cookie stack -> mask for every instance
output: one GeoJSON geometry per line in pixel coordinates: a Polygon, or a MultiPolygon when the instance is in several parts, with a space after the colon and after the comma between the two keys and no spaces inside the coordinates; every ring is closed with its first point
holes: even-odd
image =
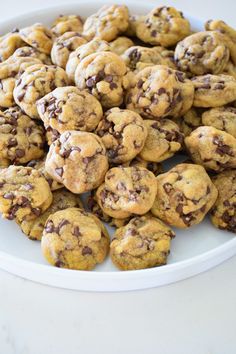
{"type": "Polygon", "coordinates": [[[142,269],[166,264],[174,232],[170,227],[187,228],[199,224],[210,211],[213,226],[236,233],[236,31],[222,21],[214,20],[206,22],[205,31],[192,33],[189,22],[182,13],[171,7],[157,7],[144,16],[130,15],[127,7],[121,4],[103,7],[85,20],[76,15],[59,16],[49,29],[39,23],[4,35],[0,39],[0,209],[4,218],[15,221],[29,239],[41,241],[42,252],[49,263],[58,267],[90,271],[109,254],[114,264],[121,270],[142,269]],[[186,163],[177,164],[170,170],[163,170],[162,162],[174,157],[177,153],[188,155],[186,163]],[[102,221],[117,228],[112,241],[102,221]],[[80,196],[86,192],[86,203],[82,204],[80,196]]]}

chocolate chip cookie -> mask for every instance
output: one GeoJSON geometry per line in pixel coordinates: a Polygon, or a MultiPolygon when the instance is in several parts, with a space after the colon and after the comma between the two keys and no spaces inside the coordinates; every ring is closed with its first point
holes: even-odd
{"type": "Polygon", "coordinates": [[[137,23],[136,33],[137,37],[144,42],[154,45],[160,45],[164,47],[168,47],[173,46],[179,41],[190,34],[190,24],[188,20],[184,18],[183,14],[172,7],[163,6],[154,9],[141,20],[137,23]]]}
{"type": "Polygon", "coordinates": [[[236,170],[227,170],[229,171],[224,171],[219,174],[212,179],[213,182],[218,191],[218,197],[211,211],[211,220],[214,225],[219,228],[223,230],[227,230],[236,233],[236,207],[235,209],[236,203],[236,170]]]}
{"type": "Polygon", "coordinates": [[[97,189],[96,195],[99,205],[105,213],[112,217],[120,219],[129,217],[132,214],[136,214],[141,215],[147,213],[151,208],[155,198],[157,186],[156,185],[156,178],[153,173],[142,167],[119,167],[110,168],[105,177],[105,182],[97,189]]]}
{"type": "Polygon", "coordinates": [[[65,72],[62,68],[54,66],[49,66],[41,64],[37,64],[39,65],[34,65],[27,68],[17,81],[13,93],[14,99],[18,106],[29,116],[34,119],[38,119],[39,117],[36,105],[36,101],[45,95],[53,90],[57,87],[66,86],[68,85],[68,80],[67,76],[65,72]]]}
{"type": "Polygon", "coordinates": [[[60,15],[53,23],[51,27],[51,32],[56,36],[60,36],[67,32],[73,31],[77,32],[82,33],[83,27],[83,21],[81,17],[77,15],[60,15]]]}
{"type": "Polygon", "coordinates": [[[226,43],[225,36],[219,32],[213,31],[204,31],[195,33],[187,37],[182,41],[177,44],[175,51],[175,60],[177,64],[179,70],[187,72],[191,75],[217,74],[222,73],[226,66],[229,60],[230,54],[229,49],[226,43]]]}
{"type": "Polygon", "coordinates": [[[225,132],[210,126],[201,126],[192,132],[189,136],[185,138],[185,144],[194,162],[203,166],[208,170],[219,171],[223,170],[227,168],[236,168],[236,139],[231,135],[225,132]]]}
{"type": "Polygon", "coordinates": [[[8,33],[0,38],[0,63],[3,62],[11,56],[17,48],[21,47],[25,45],[25,43],[21,38],[21,37],[18,32],[18,30],[16,30],[16,31],[8,33]]]}
{"type": "Polygon", "coordinates": [[[15,219],[20,222],[23,220],[30,220],[35,218],[42,214],[52,203],[52,194],[49,186],[45,178],[36,170],[29,167],[17,166],[13,166],[0,170],[0,211],[4,218],[11,220],[15,219]]]}
{"type": "Polygon", "coordinates": [[[100,138],[96,135],[88,132],[70,131],[63,133],[50,147],[46,160],[45,167],[49,175],[57,181],[63,184],[69,190],[74,193],[82,193],[98,187],[103,181],[108,168],[108,161],[105,148],[100,138]]]}
{"type": "Polygon", "coordinates": [[[146,140],[144,146],[139,155],[143,160],[154,162],[160,162],[165,160],[173,156],[176,152],[180,150],[182,146],[184,137],[176,123],[168,119],[163,119],[159,121],[149,120],[145,120],[144,123],[148,131],[147,139],[146,140]]]}
{"type": "Polygon", "coordinates": [[[73,83],[75,79],[75,72],[78,65],[81,61],[83,59],[87,56],[96,52],[110,51],[111,49],[110,45],[105,41],[98,38],[94,38],[94,39],[82,45],[70,54],[66,65],[66,72],[69,78],[73,83]]]}
{"type": "Polygon", "coordinates": [[[117,55],[121,55],[129,48],[134,45],[134,43],[130,38],[123,36],[121,36],[110,42],[110,47],[112,52],[116,53],[117,55]]]}
{"type": "Polygon", "coordinates": [[[159,46],[151,47],[136,46],[132,46],[123,53],[122,58],[130,69],[131,70],[137,72],[141,70],[146,67],[154,65],[165,65],[175,69],[174,58],[174,52],[159,46]]]}
{"type": "MultiPolygon", "coordinates": [[[[39,100],[37,102],[37,108],[40,117],[44,123],[46,129],[50,128],[57,131],[59,134],[69,130],[92,131],[96,128],[103,115],[102,107],[97,99],[86,91],[80,91],[77,87],[71,86],[64,87],[60,87],[49,93],[39,100]]],[[[54,130],[54,135],[57,135],[54,130]]]]}
{"type": "Polygon", "coordinates": [[[15,104],[13,96],[13,92],[15,85],[15,83],[16,79],[14,78],[8,77],[10,78],[0,79],[0,107],[3,108],[7,108],[11,107],[15,104]]]}
{"type": "Polygon", "coordinates": [[[105,108],[109,108],[121,105],[123,101],[124,91],[128,86],[129,82],[126,76],[127,72],[127,68],[123,60],[117,55],[111,52],[98,52],[85,57],[78,65],[75,72],[75,82],[79,89],[85,89],[97,98],[105,108]]]}
{"type": "Polygon", "coordinates": [[[236,79],[231,76],[227,75],[214,75],[206,74],[208,75],[198,76],[193,78],[192,81],[195,90],[194,97],[193,106],[198,107],[218,107],[232,102],[236,100],[236,79]]]}
{"type": "Polygon", "coordinates": [[[236,108],[234,107],[226,107],[228,106],[224,107],[213,108],[204,112],[202,116],[202,125],[215,127],[216,128],[230,134],[234,137],[236,138],[236,108]]]}
{"type": "Polygon", "coordinates": [[[70,54],[72,52],[82,45],[88,42],[86,40],[80,33],[76,32],[67,32],[62,35],[58,37],[57,38],[53,43],[51,54],[52,62],[57,65],[63,68],[65,68],[70,54]]]}
{"type": "Polygon", "coordinates": [[[20,30],[19,33],[21,37],[21,39],[32,47],[37,49],[37,50],[46,54],[50,54],[53,42],[52,41],[53,36],[50,30],[40,23],[37,23],[31,26],[27,27],[26,27],[20,30]]]}
{"type": "Polygon", "coordinates": [[[186,228],[200,223],[213,205],[215,203],[218,193],[216,188],[211,181],[205,170],[202,166],[191,164],[183,164],[176,165],[176,166],[167,172],[156,177],[157,181],[157,192],[154,204],[151,210],[153,214],[168,224],[180,228],[186,228]]]}
{"type": "Polygon", "coordinates": [[[42,64],[41,60],[37,58],[29,57],[15,57],[14,55],[5,60],[4,62],[0,63],[0,79],[12,78],[16,78],[22,74],[25,70],[28,67],[37,64],[42,64]]]}
{"type": "Polygon", "coordinates": [[[45,226],[41,243],[42,251],[44,256],[49,263],[57,267],[81,270],[91,270],[99,263],[103,262],[108,252],[110,242],[108,233],[105,227],[96,216],[77,208],[69,208],[57,212],[49,216],[45,226]]]}
{"type": "Polygon", "coordinates": [[[175,235],[173,231],[160,220],[152,216],[143,216],[132,218],[129,223],[125,226],[117,229],[110,245],[110,255],[113,262],[120,270],[132,270],[149,268],[166,264],[168,256],[170,252],[170,246],[171,240],[175,235]]]}
{"type": "Polygon", "coordinates": [[[185,74],[179,71],[174,70],[163,65],[157,65],[145,68],[138,73],[127,94],[126,101],[127,108],[135,111],[145,118],[158,120],[167,116],[172,116],[174,117],[184,115],[191,107],[193,102],[194,88],[193,84],[190,80],[186,79],[185,74]]]}
{"type": "Polygon", "coordinates": [[[65,189],[61,189],[53,193],[53,199],[52,203],[49,208],[45,211],[39,216],[32,220],[24,220],[21,222],[19,224],[23,232],[29,239],[34,240],[41,240],[45,224],[49,216],[60,210],[63,210],[68,208],[77,207],[82,208],[82,204],[80,199],[78,195],[73,194],[65,189]]]}
{"type": "Polygon", "coordinates": [[[27,46],[23,46],[15,50],[13,54],[12,53],[12,57],[17,58],[15,57],[22,58],[27,58],[29,57],[39,59],[43,64],[50,65],[52,64],[50,56],[46,54],[39,51],[35,48],[27,46]]]}
{"type": "Polygon", "coordinates": [[[140,153],[144,145],[147,135],[147,129],[143,120],[140,115],[134,112],[124,109],[114,108],[107,111],[106,112],[103,119],[100,122],[96,130],[96,134],[100,137],[106,149],[109,162],[111,163],[120,164],[131,160],[140,153]]]}
{"type": "Polygon", "coordinates": [[[107,41],[112,41],[122,33],[125,32],[128,27],[129,23],[129,15],[128,8],[123,5],[106,5],[98,10],[98,12],[88,17],[84,23],[83,34],[90,40],[95,37],[98,37],[107,41]]]}
{"type": "MultiPolygon", "coordinates": [[[[189,111],[184,114],[183,116],[176,119],[176,122],[180,128],[181,132],[183,133],[185,137],[190,135],[192,131],[199,127],[199,126],[203,125],[202,122],[202,116],[203,110],[200,108],[198,108],[192,107],[189,111]]],[[[204,124],[207,125],[209,124],[204,124]]]]}
{"type": "Polygon", "coordinates": [[[7,166],[14,163],[19,165],[24,164],[30,161],[30,160],[39,158],[44,155],[44,143],[45,141],[43,128],[37,124],[20,110],[18,107],[8,108],[4,113],[0,113],[0,164],[7,166]]]}

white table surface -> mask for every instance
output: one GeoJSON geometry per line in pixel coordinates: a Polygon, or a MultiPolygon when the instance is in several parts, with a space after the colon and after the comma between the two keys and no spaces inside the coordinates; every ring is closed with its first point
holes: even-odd
{"type": "MultiPolygon", "coordinates": [[[[236,256],[223,264],[201,275],[168,286],[142,291],[123,293],[93,293],[77,292],[53,288],[34,283],[14,276],[0,270],[0,354],[122,354],[236,354],[236,256]]],[[[216,1],[204,0],[177,0],[157,3],[173,5],[186,12],[202,19],[221,18],[228,22],[236,27],[235,9],[236,10],[235,0],[216,1]]],[[[5,19],[22,13],[40,8],[69,2],[65,0],[1,0],[1,18],[5,19]]]]}

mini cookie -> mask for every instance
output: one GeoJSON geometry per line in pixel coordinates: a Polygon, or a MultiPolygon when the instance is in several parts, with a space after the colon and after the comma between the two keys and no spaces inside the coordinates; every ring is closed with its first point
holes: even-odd
{"type": "Polygon", "coordinates": [[[236,31],[231,27],[221,20],[208,20],[205,25],[205,29],[211,31],[217,31],[225,35],[228,39],[228,40],[227,44],[230,50],[230,54],[234,64],[236,65],[236,31]]]}
{"type": "Polygon", "coordinates": [[[117,229],[110,245],[110,255],[113,262],[120,270],[132,270],[149,268],[166,264],[168,256],[170,252],[170,246],[171,240],[175,235],[173,231],[160,220],[151,216],[144,216],[140,217],[136,217],[131,219],[129,223],[125,226],[117,229]]]}
{"type": "Polygon", "coordinates": [[[43,64],[50,65],[52,64],[50,56],[44,53],[43,53],[32,47],[26,46],[16,49],[12,55],[12,57],[16,58],[25,58],[27,57],[39,59],[43,64]]]}
{"type": "Polygon", "coordinates": [[[0,79],[0,107],[4,108],[8,108],[13,106],[15,104],[13,96],[13,92],[15,85],[16,78],[12,78],[8,77],[10,78],[0,79]]]}
{"type": "Polygon", "coordinates": [[[213,182],[218,191],[218,197],[211,211],[211,220],[213,224],[220,229],[230,231],[236,233],[236,170],[230,170],[222,172],[213,178],[213,182]]]}
{"type": "Polygon", "coordinates": [[[76,15],[60,15],[53,23],[51,28],[51,32],[56,36],[60,36],[67,32],[69,32],[73,31],[81,33],[83,29],[83,22],[80,16],[76,15]]]}
{"type": "Polygon", "coordinates": [[[34,48],[38,49],[37,50],[46,54],[50,54],[53,42],[52,41],[52,32],[40,23],[37,23],[33,25],[22,29],[21,29],[19,33],[23,41],[25,42],[34,48]]]}
{"type": "Polygon", "coordinates": [[[98,12],[88,17],[84,23],[83,34],[90,40],[95,37],[98,37],[109,42],[115,39],[120,34],[126,31],[128,27],[129,23],[129,14],[127,6],[121,5],[106,5],[99,9],[98,12]]]}
{"type": "Polygon", "coordinates": [[[41,240],[45,224],[49,216],[60,210],[64,210],[65,209],[74,207],[78,207],[82,208],[82,204],[79,198],[79,196],[75,195],[68,191],[63,189],[53,193],[53,199],[52,203],[49,208],[45,211],[39,216],[32,220],[24,220],[21,222],[19,224],[23,232],[29,239],[34,240],[41,240]]]}
{"type": "Polygon", "coordinates": [[[46,130],[49,126],[52,130],[56,130],[59,134],[69,130],[92,131],[96,128],[103,115],[102,107],[97,99],[86,91],[81,91],[77,88],[73,86],[69,86],[65,87],[60,87],[56,89],[37,101],[37,108],[40,117],[44,123],[46,130]]]}
{"type": "Polygon", "coordinates": [[[0,63],[3,62],[11,56],[17,48],[21,47],[25,45],[25,43],[21,38],[17,30],[16,32],[12,32],[8,33],[0,38],[0,63]]]}
{"type": "Polygon", "coordinates": [[[144,42],[154,45],[160,45],[166,47],[174,46],[177,42],[181,40],[190,34],[190,24],[188,20],[184,18],[183,14],[172,7],[163,6],[154,9],[137,24],[136,33],[137,37],[144,42]]]}
{"type": "Polygon", "coordinates": [[[226,66],[229,60],[230,54],[229,49],[226,43],[225,36],[219,32],[213,31],[204,31],[195,33],[187,37],[182,41],[177,44],[175,51],[175,60],[177,64],[179,70],[186,72],[192,75],[217,74],[222,73],[226,66]]]}
{"type": "Polygon", "coordinates": [[[215,171],[220,171],[227,168],[236,168],[236,139],[231,135],[225,132],[209,126],[201,126],[193,131],[189,136],[185,138],[185,144],[194,162],[205,167],[207,169],[215,171]]]}
{"type": "Polygon", "coordinates": [[[96,52],[110,51],[111,49],[110,45],[105,41],[102,40],[98,38],[94,38],[94,39],[87,43],[82,45],[79,47],[69,55],[69,58],[66,65],[66,72],[70,80],[74,82],[75,72],[78,65],[81,61],[83,59],[87,56],[96,52]]]}
{"type": "Polygon", "coordinates": [[[120,167],[111,168],[107,173],[105,177],[105,182],[98,189],[96,193],[96,197],[99,205],[105,213],[112,217],[120,219],[129,217],[132,214],[136,214],[141,215],[147,213],[151,208],[155,198],[157,186],[156,185],[156,178],[153,173],[142,167],[120,167]]]}
{"type": "Polygon", "coordinates": [[[147,161],[160,162],[172,157],[175,153],[181,149],[183,142],[183,135],[180,131],[178,125],[174,122],[168,119],[163,119],[159,121],[149,120],[145,120],[144,123],[148,131],[147,139],[146,140],[144,146],[139,155],[141,158],[147,161]]]}
{"type": "Polygon", "coordinates": [[[105,148],[100,138],[94,134],[85,132],[69,131],[62,134],[50,147],[45,164],[46,170],[50,176],[62,184],[73,193],[82,193],[98,187],[103,181],[108,168],[108,162],[105,148]]]}
{"type": "Polygon", "coordinates": [[[157,181],[157,192],[154,204],[151,210],[153,214],[168,224],[180,228],[186,228],[200,223],[215,202],[218,193],[216,188],[211,181],[205,170],[202,166],[191,164],[183,164],[185,163],[177,165],[167,172],[156,177],[157,181]]]}
{"type": "Polygon", "coordinates": [[[109,162],[117,164],[118,163],[123,163],[131,160],[140,153],[144,145],[147,135],[147,129],[143,120],[137,113],[127,110],[116,108],[114,108],[107,111],[104,117],[100,122],[96,130],[96,134],[100,137],[106,149],[109,162]]]}
{"type": "Polygon", "coordinates": [[[0,114],[0,158],[1,164],[6,166],[12,164],[22,164],[26,163],[30,160],[40,158],[44,153],[44,143],[45,141],[43,128],[38,125],[26,115],[17,107],[13,107],[0,114]]]}
{"type": "Polygon", "coordinates": [[[191,108],[193,100],[194,90],[192,82],[185,78],[185,74],[162,65],[155,65],[157,66],[148,67],[140,71],[137,75],[128,92],[126,99],[127,108],[135,111],[145,118],[159,119],[168,116],[172,116],[174,117],[183,115],[191,108]]]}
{"type": "Polygon", "coordinates": [[[216,128],[230,134],[234,137],[236,138],[236,108],[232,107],[220,107],[216,108],[213,108],[203,113],[202,118],[202,125],[215,127],[216,128]]]}
{"type": "Polygon", "coordinates": [[[129,48],[134,45],[133,41],[130,38],[123,36],[117,38],[111,42],[110,43],[110,47],[112,52],[117,53],[115,54],[120,55],[122,54],[129,48]]]}
{"type": "Polygon", "coordinates": [[[17,166],[8,166],[10,167],[0,170],[0,211],[4,218],[11,220],[15,219],[20,222],[23,220],[31,220],[42,214],[52,203],[52,194],[49,186],[47,182],[40,172],[29,167],[17,166]]]}
{"type": "Polygon", "coordinates": [[[77,32],[66,32],[55,40],[52,47],[51,54],[52,62],[57,65],[63,68],[65,68],[70,54],[72,52],[79,47],[87,42],[85,38],[83,38],[81,34],[77,32]]]}
{"type": "Polygon", "coordinates": [[[103,262],[108,252],[109,246],[109,236],[107,230],[96,216],[77,208],[69,208],[57,212],[49,216],[45,226],[41,243],[43,255],[50,264],[59,267],[80,270],[91,270],[99,263],[103,262]]]}
{"type": "Polygon", "coordinates": [[[209,75],[198,76],[193,78],[192,81],[195,90],[194,97],[193,106],[198,107],[218,107],[227,104],[236,100],[236,80],[232,76],[226,75],[220,74],[222,75],[213,75],[207,74],[209,75]]]}
{"type": "Polygon", "coordinates": [[[146,67],[154,65],[165,65],[175,69],[174,58],[174,52],[159,46],[153,47],[132,46],[123,53],[122,58],[130,69],[130,70],[138,72],[146,67]]]}
{"type": "Polygon", "coordinates": [[[39,117],[36,106],[36,101],[45,95],[53,90],[57,87],[65,86],[68,85],[68,80],[67,76],[65,72],[62,68],[54,66],[48,66],[41,64],[37,64],[39,65],[34,65],[27,68],[17,81],[14,89],[13,94],[15,101],[23,111],[33,119],[38,119],[39,117]]]}
{"type": "Polygon", "coordinates": [[[42,64],[41,60],[31,57],[14,57],[14,55],[10,57],[2,63],[0,63],[0,79],[15,78],[19,77],[25,70],[28,67],[37,64],[42,64]]]}
{"type": "Polygon", "coordinates": [[[128,86],[129,84],[127,76],[127,67],[121,58],[113,52],[98,52],[90,55],[84,58],[77,67],[75,73],[75,82],[79,89],[85,89],[87,90],[98,99],[105,108],[109,108],[121,105],[123,101],[124,91],[128,86]]]}
{"type": "MultiPolygon", "coordinates": [[[[179,125],[181,131],[184,135],[185,137],[190,135],[192,131],[199,127],[199,126],[203,125],[202,122],[202,116],[203,110],[200,108],[194,108],[192,107],[189,111],[185,113],[182,117],[178,118],[177,124],[179,125]]],[[[207,125],[209,124],[204,124],[207,125]]]]}
{"type": "Polygon", "coordinates": [[[31,160],[27,165],[27,167],[31,167],[37,170],[44,176],[50,187],[51,191],[54,191],[63,188],[63,185],[59,183],[48,174],[45,169],[45,164],[46,156],[45,158],[38,160],[31,160]]]}

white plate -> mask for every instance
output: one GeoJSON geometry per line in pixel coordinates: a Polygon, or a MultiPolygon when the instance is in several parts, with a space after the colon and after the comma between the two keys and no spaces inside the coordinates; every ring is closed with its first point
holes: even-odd
{"type": "MultiPolygon", "coordinates": [[[[213,267],[236,254],[236,237],[231,233],[223,232],[214,228],[207,218],[202,224],[187,230],[176,230],[176,237],[172,242],[171,253],[166,266],[144,270],[120,272],[116,269],[108,258],[103,264],[98,266],[94,272],[68,270],[52,267],[46,263],[41,254],[40,243],[28,240],[21,232],[15,223],[0,219],[0,268],[22,277],[48,285],[71,289],[91,291],[123,291],[147,288],[166,284],[190,277],[213,267]]],[[[1,23],[1,29],[2,35],[15,27],[23,27],[38,22],[49,24],[60,14],[77,13],[84,16],[94,13],[105,2],[100,0],[92,1],[88,0],[72,5],[64,5],[23,15],[1,23]]],[[[157,5],[153,2],[141,3],[130,1],[118,1],[125,3],[129,6],[131,13],[144,14],[157,5]]],[[[193,29],[200,30],[204,27],[202,22],[187,16],[191,22],[193,29]]],[[[105,3],[114,3],[114,0],[106,0],[105,3]]]]}

